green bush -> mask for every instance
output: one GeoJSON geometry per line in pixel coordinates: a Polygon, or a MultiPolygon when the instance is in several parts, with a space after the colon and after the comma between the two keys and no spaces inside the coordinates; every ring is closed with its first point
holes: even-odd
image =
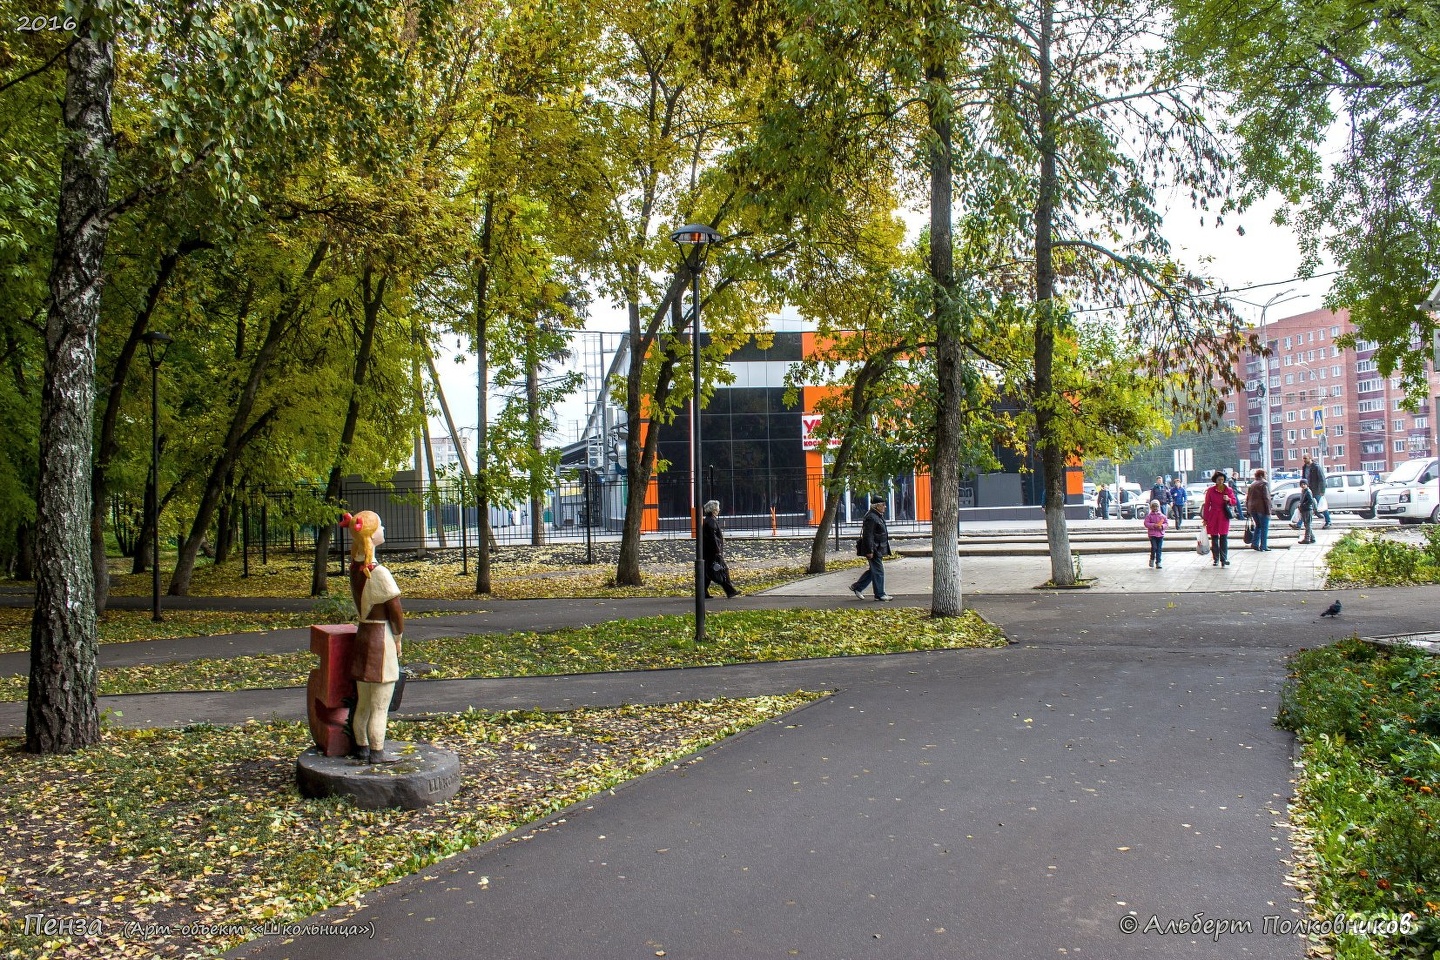
{"type": "Polygon", "coordinates": [[[1409,912],[1415,919],[1409,932],[1370,940],[1348,932],[1333,938],[1336,957],[1432,958],[1440,954],[1440,660],[1410,648],[1382,648],[1353,638],[1317,650],[1303,651],[1292,660],[1293,671],[1283,693],[1278,725],[1294,731],[1302,742],[1304,769],[1295,809],[1296,824],[1312,849],[1304,859],[1313,873],[1317,914],[1392,918],[1409,912]]]}
{"type": "Polygon", "coordinates": [[[1410,546],[1374,532],[1355,531],[1347,534],[1338,541],[1326,557],[1330,585],[1371,586],[1440,583],[1440,526],[1432,526],[1426,532],[1426,542],[1422,547],[1410,546]]]}

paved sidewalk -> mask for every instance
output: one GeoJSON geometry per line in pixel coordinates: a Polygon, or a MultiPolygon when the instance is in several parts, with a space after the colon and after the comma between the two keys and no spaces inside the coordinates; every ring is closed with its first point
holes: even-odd
{"type": "MultiPolygon", "coordinates": [[[[1301,959],[1301,940],[1262,933],[1268,917],[1295,919],[1301,910],[1285,881],[1288,838],[1281,823],[1292,788],[1292,738],[1272,725],[1288,653],[1353,631],[1402,632],[1429,623],[1432,588],[1347,593],[1342,623],[1318,619],[1319,605],[1301,594],[1133,595],[1051,592],[978,598],[974,605],[1016,641],[1007,648],[784,664],[745,672],[838,691],[830,698],[488,845],[465,853],[367,896],[359,911],[336,910],[319,919],[374,924],[374,940],[310,937],[262,940],[233,951],[236,957],[424,960],[440,956],[552,960],[651,957],[730,958],[806,956],[822,958],[1175,957],[1301,959]],[[1122,920],[1188,921],[1196,915],[1251,924],[1251,932],[1212,938],[1122,932],[1122,920]]],[[[647,675],[665,687],[698,678],[740,689],[739,674],[721,669],[647,675]]],[[[595,682],[589,677],[562,681],[581,691],[595,682]]]]}
{"type": "MultiPolygon", "coordinates": [[[[1285,877],[1290,842],[1281,824],[1292,789],[1292,737],[1272,725],[1289,653],[1355,632],[1376,635],[1431,630],[1436,588],[1315,592],[1321,546],[1262,554],[1236,549],[1228,571],[1177,550],[1160,571],[1146,569],[1141,553],[1081,560],[1101,584],[1086,592],[1029,589],[1049,576],[1046,558],[966,560],[966,603],[1006,631],[1010,647],[758,665],[551,678],[417,682],[407,690],[404,713],[534,706],[550,708],[809,690],[834,690],[827,699],[371,894],[353,918],[374,924],[374,939],[309,936],[263,939],[234,950],[233,956],[396,960],[450,957],[604,960],[611,958],[888,958],[1173,957],[1301,959],[1302,940],[1263,933],[1267,919],[1302,916],[1285,877]],[[1124,925],[1190,921],[1196,914],[1252,927],[1216,938],[1124,932],[1124,925]],[[1317,613],[1338,596],[1346,606],[1340,620],[1320,620],[1317,613]]],[[[292,690],[103,699],[133,723],[160,724],[303,715],[303,693],[292,690]]],[[[486,604],[486,612],[415,622],[415,629],[467,631],[523,622],[560,624],[690,607],[687,600],[486,604]]],[[[854,571],[841,571],[736,601],[735,605],[857,605],[843,587],[854,571]]],[[[928,561],[909,557],[890,565],[890,590],[916,606],[928,603],[928,561]]],[[[133,654],[181,659],[218,644],[235,653],[256,645],[238,637],[131,644],[133,654]]],[[[22,717],[23,704],[0,705],[0,730],[22,717]]]]}

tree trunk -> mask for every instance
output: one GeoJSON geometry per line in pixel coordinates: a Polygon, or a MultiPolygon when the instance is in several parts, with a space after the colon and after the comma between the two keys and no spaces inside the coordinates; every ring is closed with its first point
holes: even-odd
{"type": "Polygon", "coordinates": [[[488,301],[494,196],[491,192],[486,198],[481,239],[481,260],[477,270],[474,310],[476,326],[475,340],[477,367],[476,381],[477,397],[477,437],[475,491],[479,539],[477,554],[475,593],[488,595],[492,590],[491,553],[493,534],[489,524],[488,467],[488,301]]]}
{"type": "Polygon", "coordinates": [[[929,102],[930,131],[929,162],[931,178],[930,215],[930,277],[933,291],[937,373],[939,395],[931,475],[932,531],[932,617],[959,616],[963,611],[961,565],[958,553],[959,465],[963,434],[963,380],[953,264],[952,223],[953,184],[952,123],[947,90],[943,95],[933,92],[949,85],[943,52],[931,50],[925,78],[932,90],[929,102]]]}
{"type": "Polygon", "coordinates": [[[544,503],[540,467],[543,456],[543,438],[540,429],[539,370],[537,318],[532,318],[526,329],[526,397],[529,438],[533,458],[528,484],[530,491],[531,543],[534,547],[545,543],[545,530],[543,520],[544,503]]]}
{"type": "MultiPolygon", "coordinates": [[[[372,293],[372,268],[367,263],[362,275],[362,297],[364,320],[352,375],[352,387],[335,460],[329,473],[324,499],[328,503],[334,503],[339,497],[345,464],[354,440],[360,413],[360,401],[370,364],[375,332],[388,278],[382,276],[372,293]]],[[[334,527],[333,522],[317,527],[316,546],[312,564],[311,597],[319,597],[328,594],[328,551],[334,527]]]]}
{"type": "MultiPolygon", "coordinates": [[[[627,371],[626,414],[627,418],[626,457],[626,507],[615,580],[616,586],[640,586],[641,582],[639,558],[646,490],[653,472],[658,448],[658,419],[651,417],[643,444],[637,441],[645,409],[643,390],[643,364],[650,348],[655,343],[654,328],[667,309],[672,312],[672,332],[677,337],[685,330],[679,311],[679,296],[690,280],[689,270],[681,268],[659,306],[650,331],[641,332],[637,295],[630,296],[630,363],[627,371]]],[[[673,350],[668,349],[659,366],[652,407],[657,412],[663,410],[668,399],[676,361],[673,350]]]]}
{"type": "Polygon", "coordinates": [[[1055,321],[1054,316],[1055,276],[1053,257],[1053,220],[1058,181],[1056,163],[1057,150],[1051,55],[1054,15],[1053,0],[1042,0],[1039,53],[1039,125],[1040,181],[1034,218],[1036,263],[1035,397],[1036,437],[1045,493],[1044,509],[1052,572],[1050,581],[1057,586],[1074,585],[1075,577],[1064,513],[1065,483],[1064,475],[1065,457],[1058,435],[1059,421],[1056,405],[1068,401],[1055,395],[1054,374],[1055,321]]]}
{"type": "Polygon", "coordinates": [[[263,430],[279,410],[272,408],[248,426],[260,385],[286,334],[298,321],[302,311],[301,298],[328,253],[328,241],[319,241],[299,283],[272,318],[264,340],[255,355],[245,383],[236,402],[229,429],[220,449],[219,458],[211,467],[189,534],[181,543],[168,591],[171,596],[187,596],[200,545],[214,516],[223,487],[223,480],[230,472],[243,449],[263,430]]]}
{"type": "Polygon", "coordinates": [[[46,330],[46,356],[39,439],[36,538],[36,582],[26,726],[26,750],[35,753],[68,753],[99,740],[97,649],[94,570],[90,525],[93,502],[91,484],[95,357],[108,223],[109,156],[112,148],[111,102],[114,74],[112,41],[97,36],[95,22],[88,16],[80,21],[68,52],[63,120],[67,136],[61,162],[61,178],[46,330]]]}
{"type": "Polygon", "coordinates": [[[843,494],[841,490],[826,488],[825,495],[825,503],[820,522],[812,541],[810,559],[806,573],[813,574],[826,572],[827,542],[833,528],[843,494]]]}

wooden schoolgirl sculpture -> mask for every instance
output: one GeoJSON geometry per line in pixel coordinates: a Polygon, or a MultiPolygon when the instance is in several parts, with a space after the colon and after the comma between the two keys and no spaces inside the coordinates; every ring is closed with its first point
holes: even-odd
{"type": "Polygon", "coordinates": [[[344,514],[341,523],[351,531],[352,539],[349,576],[358,622],[351,673],[357,684],[358,699],[352,719],[355,749],[351,756],[365,763],[392,763],[401,758],[384,751],[387,720],[395,684],[399,677],[399,662],[404,630],[404,614],[400,599],[401,592],[388,568],[375,562],[375,548],[384,542],[384,528],[379,516],[371,511],[362,511],[354,515],[344,514]]]}

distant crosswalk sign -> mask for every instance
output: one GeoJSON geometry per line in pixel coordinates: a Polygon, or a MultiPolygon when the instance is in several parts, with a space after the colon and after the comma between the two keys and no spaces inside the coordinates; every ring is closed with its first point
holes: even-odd
{"type": "Polygon", "coordinates": [[[1325,428],[1323,407],[1313,408],[1313,431],[1316,437],[1325,436],[1325,428]]]}

